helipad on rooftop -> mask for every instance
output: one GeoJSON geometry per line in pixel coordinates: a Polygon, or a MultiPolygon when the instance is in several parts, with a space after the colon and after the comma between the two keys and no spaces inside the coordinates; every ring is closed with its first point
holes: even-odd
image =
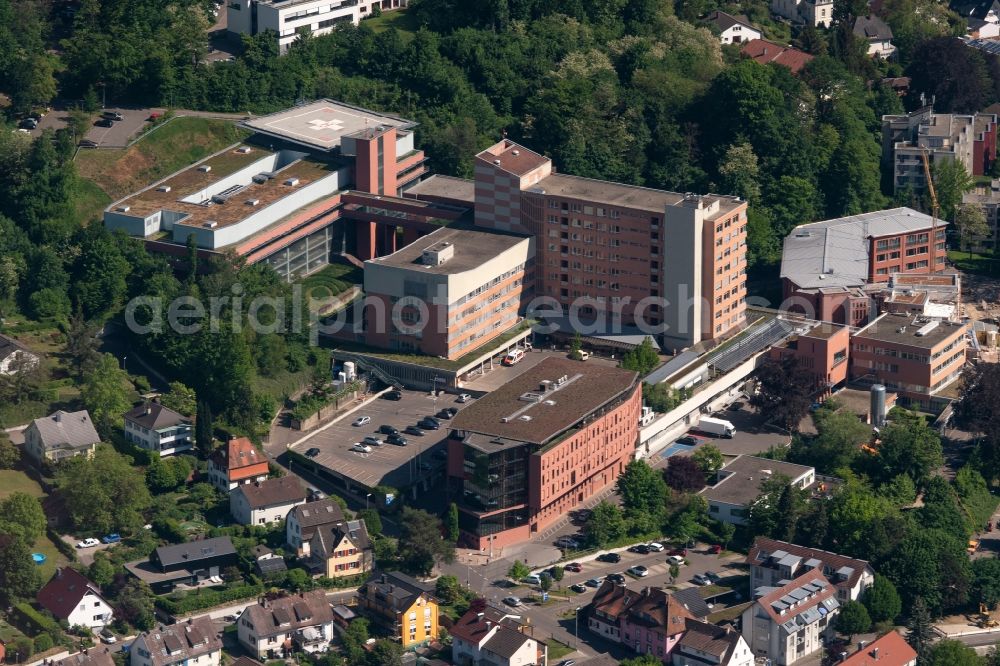
{"type": "Polygon", "coordinates": [[[366,131],[373,133],[389,127],[394,127],[398,130],[407,130],[415,126],[415,122],[394,116],[379,113],[329,100],[324,99],[297,107],[243,122],[243,126],[256,132],[303,145],[317,150],[332,151],[340,147],[343,138],[361,134],[366,131]]]}

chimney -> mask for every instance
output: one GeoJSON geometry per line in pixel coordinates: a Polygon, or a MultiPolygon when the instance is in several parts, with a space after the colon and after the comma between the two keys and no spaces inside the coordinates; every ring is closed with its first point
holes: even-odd
{"type": "Polygon", "coordinates": [[[878,647],[874,647],[871,652],[873,659],[877,660],[879,656],[879,649],[878,647]]]}
{"type": "Polygon", "coordinates": [[[61,421],[61,412],[57,412],[53,415],[53,419],[56,423],[61,421]]]}
{"type": "Polygon", "coordinates": [[[487,631],[490,631],[492,626],[492,622],[489,620],[487,620],[486,623],[487,631]]]}
{"type": "Polygon", "coordinates": [[[187,620],[187,624],[190,625],[194,624],[193,623],[192,619],[190,616],[187,620]]]}

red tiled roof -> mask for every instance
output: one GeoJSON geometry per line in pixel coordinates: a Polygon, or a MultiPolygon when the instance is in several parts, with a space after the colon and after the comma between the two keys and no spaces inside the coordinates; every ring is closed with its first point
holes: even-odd
{"type": "Polygon", "coordinates": [[[74,569],[67,567],[57,569],[52,579],[38,592],[37,601],[44,608],[48,610],[58,619],[67,619],[71,613],[89,590],[100,597],[100,590],[95,584],[74,569]]]}
{"type": "Polygon", "coordinates": [[[632,605],[628,612],[628,621],[632,623],[641,623],[647,619],[652,620],[658,627],[662,628],[667,636],[673,636],[686,631],[686,621],[694,618],[684,605],[667,592],[658,588],[645,588],[638,601],[632,605]]]}
{"type": "Polygon", "coordinates": [[[486,636],[492,626],[500,624],[516,629],[520,626],[519,620],[499,607],[488,605],[470,608],[462,617],[458,619],[450,629],[450,633],[470,643],[477,644],[486,636]]]}
{"type": "Polygon", "coordinates": [[[918,655],[897,631],[892,631],[842,661],[840,666],[906,666],[916,661],[918,655]]]}
{"type": "Polygon", "coordinates": [[[246,477],[238,474],[233,474],[233,471],[252,466],[263,464],[266,470],[267,460],[254,446],[248,438],[242,437],[233,439],[214,451],[211,457],[216,466],[229,471],[231,480],[236,480],[246,477]]]}
{"type": "Polygon", "coordinates": [[[815,57],[797,49],[762,39],[754,39],[747,42],[741,50],[742,54],[762,64],[767,64],[771,62],[787,67],[794,73],[798,72],[815,57]]]}
{"type": "Polygon", "coordinates": [[[599,611],[612,618],[616,619],[625,612],[640,598],[640,594],[629,590],[623,585],[619,585],[609,580],[605,580],[591,601],[592,610],[599,611]]]}

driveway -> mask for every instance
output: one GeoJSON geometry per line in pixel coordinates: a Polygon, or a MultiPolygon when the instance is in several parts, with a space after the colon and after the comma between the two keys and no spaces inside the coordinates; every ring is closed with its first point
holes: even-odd
{"type": "Polygon", "coordinates": [[[97,119],[84,136],[84,140],[93,142],[96,146],[112,148],[123,148],[127,146],[130,140],[144,128],[151,114],[155,111],[163,114],[163,109],[112,107],[104,111],[122,113],[124,120],[115,122],[111,128],[96,126],[97,119]]]}

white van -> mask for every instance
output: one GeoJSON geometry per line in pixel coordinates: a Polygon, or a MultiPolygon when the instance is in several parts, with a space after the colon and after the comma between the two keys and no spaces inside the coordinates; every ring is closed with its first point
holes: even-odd
{"type": "Polygon", "coordinates": [[[525,354],[523,350],[519,349],[514,349],[507,354],[502,361],[502,365],[507,366],[511,366],[519,362],[523,359],[525,354]]]}

